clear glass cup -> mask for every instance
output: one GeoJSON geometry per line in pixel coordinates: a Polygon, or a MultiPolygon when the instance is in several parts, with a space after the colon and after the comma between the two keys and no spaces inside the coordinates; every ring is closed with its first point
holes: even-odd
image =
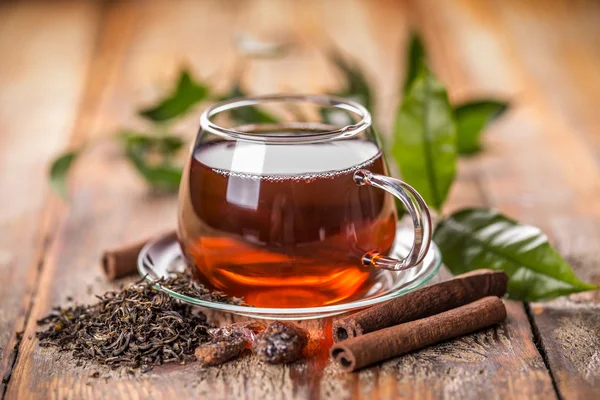
{"type": "Polygon", "coordinates": [[[399,271],[418,265],[425,257],[431,241],[431,219],[425,202],[413,188],[398,179],[389,177],[387,165],[367,110],[356,102],[330,96],[304,95],[277,95],[230,100],[210,107],[201,115],[200,128],[184,172],[179,192],[178,238],[194,277],[207,286],[245,299],[247,303],[262,307],[311,307],[337,304],[367,293],[376,282],[373,278],[377,268],[399,271]],[[410,213],[414,226],[414,241],[406,258],[398,259],[387,256],[394,243],[397,216],[393,196],[397,197],[410,213]]]}

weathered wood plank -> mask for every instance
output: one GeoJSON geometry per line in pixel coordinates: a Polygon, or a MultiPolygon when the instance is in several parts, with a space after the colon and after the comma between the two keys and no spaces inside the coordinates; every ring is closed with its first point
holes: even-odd
{"type": "Polygon", "coordinates": [[[4,386],[9,379],[19,343],[18,333],[24,330],[32,296],[36,288],[39,266],[46,243],[48,229],[52,224],[52,216],[45,214],[48,190],[46,174],[50,159],[68,143],[70,131],[76,116],[97,29],[96,18],[98,7],[90,3],[68,4],[61,1],[48,4],[9,3],[0,5],[0,53],[4,55],[0,60],[0,173],[2,192],[0,198],[0,256],[0,272],[3,288],[0,292],[0,370],[2,377],[0,393],[4,393],[4,386]]]}
{"type": "MultiPolygon", "coordinates": [[[[53,304],[62,303],[69,294],[79,301],[93,301],[89,286],[97,292],[116,287],[99,279],[98,261],[102,250],[128,240],[158,232],[174,225],[176,199],[172,197],[152,197],[124,161],[119,160],[113,145],[104,143],[83,157],[75,169],[71,207],[62,220],[57,234],[49,249],[32,313],[20,351],[20,356],[7,392],[8,398],[31,397],[132,397],[149,398],[199,395],[212,392],[217,399],[232,393],[247,393],[244,373],[231,364],[229,373],[222,373],[220,369],[202,370],[198,365],[166,366],[145,377],[120,376],[119,381],[89,378],[90,366],[77,367],[69,358],[37,347],[36,341],[28,338],[36,331],[35,320],[49,311],[53,304]],[[117,175],[120,179],[106,179],[117,175]]],[[[152,84],[171,82],[180,64],[187,61],[194,71],[209,75],[233,60],[233,19],[238,6],[213,1],[176,3],[166,2],[147,4],[133,3],[112,3],[107,7],[102,38],[98,46],[97,63],[90,72],[90,81],[103,80],[105,85],[94,85],[85,96],[90,100],[77,129],[85,137],[108,137],[116,127],[126,124],[134,125],[139,122],[132,117],[135,104],[152,100],[165,87],[147,91],[152,84]]],[[[248,371],[255,380],[250,385],[257,398],[270,393],[292,393],[294,388],[287,368],[263,367],[248,371]]],[[[195,133],[197,117],[192,114],[188,127],[190,136],[195,133]]]]}
{"type": "MultiPolygon", "coordinates": [[[[538,19],[540,11],[530,6],[517,12],[508,8],[501,13],[501,23],[507,33],[506,39],[518,59],[538,105],[539,119],[544,130],[539,139],[540,143],[552,141],[546,166],[554,166],[552,189],[554,197],[564,198],[566,202],[555,204],[559,209],[548,209],[543,201],[551,190],[536,190],[531,200],[542,205],[540,212],[547,216],[544,223],[550,236],[581,278],[599,284],[600,278],[598,248],[600,220],[598,197],[600,193],[600,142],[597,129],[599,119],[593,105],[598,101],[598,87],[600,80],[590,71],[597,70],[600,63],[600,50],[597,46],[599,7],[597,3],[584,2],[563,7],[553,7],[545,11],[546,18],[538,19]],[[525,36],[523,20],[539,34],[529,40],[521,40],[525,36]],[[577,25],[566,21],[578,20],[577,25]],[[543,62],[554,58],[552,63],[543,62]]],[[[563,299],[532,305],[532,318],[548,363],[561,396],[566,399],[586,399],[600,396],[600,329],[598,292],[571,296],[575,300],[563,299]]],[[[543,173],[544,165],[540,165],[540,177],[548,175],[548,169],[543,173]]]]}
{"type": "MultiPolygon", "coordinates": [[[[566,399],[584,399],[597,398],[600,393],[600,291],[580,293],[545,303],[536,303],[531,305],[531,312],[535,328],[554,378],[562,396],[566,399]]],[[[576,270],[582,279],[600,285],[600,274],[597,247],[600,240],[600,223],[585,217],[571,217],[552,220],[551,234],[558,246],[559,250],[576,270]]]]}
{"type": "MultiPolygon", "coordinates": [[[[479,333],[453,342],[471,341],[485,344],[480,347],[472,345],[473,353],[459,351],[455,356],[457,360],[465,361],[454,364],[441,352],[436,352],[436,347],[416,353],[415,357],[433,350],[437,357],[430,368],[436,373],[422,374],[426,379],[405,382],[399,394],[404,397],[454,398],[458,397],[489,398],[556,398],[550,375],[532,339],[532,333],[528,317],[521,303],[507,301],[508,317],[507,322],[502,329],[496,329],[492,337],[496,338],[488,344],[485,334],[479,333]],[[478,365],[478,357],[483,357],[486,361],[478,365]],[[511,350],[503,348],[507,344],[511,350]]],[[[423,36],[428,48],[432,66],[441,79],[447,84],[452,101],[456,103],[482,96],[509,97],[515,89],[509,84],[515,80],[510,73],[489,62],[483,61],[471,42],[482,43],[493,60],[503,60],[503,51],[475,21],[465,21],[463,13],[447,2],[410,2],[409,13],[423,36]],[[489,79],[490,75],[498,80],[489,79]]],[[[458,178],[443,212],[447,213],[461,207],[470,206],[493,205],[486,187],[487,176],[483,174],[482,163],[493,157],[494,149],[488,148],[484,157],[466,158],[459,161],[458,178]]],[[[500,171],[507,161],[498,158],[496,162],[500,171]]]]}
{"type": "Polygon", "coordinates": [[[528,399],[535,398],[556,398],[543,362],[532,340],[528,320],[521,303],[507,301],[508,321],[497,328],[492,328],[402,357],[384,364],[379,373],[379,387],[387,390],[391,397],[411,398],[452,399],[456,398],[491,399],[516,398],[528,399]]]}
{"type": "MultiPolygon", "coordinates": [[[[448,372],[449,364],[439,363],[435,356],[418,358],[420,353],[416,354],[420,368],[418,372],[414,370],[415,359],[407,357],[385,363],[380,367],[371,368],[354,375],[341,375],[332,364],[326,367],[321,383],[320,393],[323,397],[346,398],[354,397],[383,398],[395,396],[408,397],[414,396],[436,398],[444,397],[451,398],[453,394],[469,398],[477,398],[494,391],[496,385],[500,388],[494,395],[499,397],[508,396],[527,398],[555,397],[549,376],[531,338],[531,332],[526,315],[521,304],[509,303],[510,315],[508,325],[511,333],[505,336],[506,331],[498,330],[492,335],[495,340],[488,341],[484,332],[466,338],[485,343],[481,348],[484,355],[479,359],[470,359],[464,363],[451,364],[452,372],[448,372]],[[497,347],[508,341],[507,336],[516,348],[510,358],[497,354],[497,347]],[[480,375],[468,373],[473,370],[483,371],[480,375]],[[472,378],[462,380],[467,374],[472,378]],[[496,380],[490,380],[489,376],[495,376],[496,380]],[[414,386],[414,381],[423,383],[414,386]]],[[[381,41],[385,56],[365,55],[366,67],[378,71],[384,68],[389,74],[380,74],[379,88],[385,87],[378,110],[389,113],[395,106],[402,68],[394,64],[395,59],[401,60],[402,43],[398,40],[406,36],[406,30],[395,34],[393,22],[395,18],[397,24],[405,17],[404,8],[398,8],[393,13],[387,5],[385,20],[378,19],[373,21],[371,28],[382,35],[374,40],[381,41]],[[390,82],[396,82],[396,87],[390,90],[390,82]]],[[[454,197],[449,206],[480,205],[484,202],[476,175],[463,168],[453,192],[454,197]]],[[[445,346],[455,359],[468,358],[462,347],[449,345],[445,346]]],[[[353,54],[357,49],[364,50],[357,41],[346,38],[348,43],[346,48],[341,35],[343,49],[353,54]]],[[[351,26],[361,26],[350,19],[335,21],[340,25],[345,25],[342,32],[348,32],[351,26]]],[[[440,352],[437,346],[428,350],[439,356],[440,352]]],[[[335,40],[340,40],[340,36],[330,35],[335,40]]],[[[346,17],[354,14],[350,11],[345,13],[346,17]]]]}
{"type": "MultiPolygon", "coordinates": [[[[65,397],[65,393],[79,390],[77,397],[85,396],[89,389],[80,387],[75,384],[57,385],[56,375],[62,373],[72,380],[67,371],[71,363],[45,355],[33,357],[32,346],[38,346],[34,337],[36,326],[35,321],[54,304],[62,303],[70,293],[81,301],[91,300],[88,289],[100,275],[97,265],[99,250],[86,242],[95,239],[93,235],[81,235],[89,226],[98,227],[97,221],[106,221],[108,225],[116,220],[125,225],[130,218],[131,208],[117,206],[119,198],[116,194],[123,195],[127,185],[136,187],[135,177],[126,174],[122,180],[112,180],[117,188],[112,202],[96,203],[94,199],[104,199],[97,193],[106,188],[102,185],[103,177],[115,176],[105,169],[104,164],[112,165],[106,160],[98,160],[98,154],[107,154],[107,145],[100,145],[78,161],[72,181],[73,191],[69,210],[62,210],[57,232],[49,247],[46,255],[31,317],[27,324],[25,337],[21,344],[19,354],[7,392],[7,398],[17,398],[29,396],[46,397],[65,397]],[[44,384],[37,380],[31,381],[31,376],[39,376],[44,384]],[[75,245],[63,251],[65,243],[75,245]],[[96,207],[95,212],[90,212],[90,207],[96,207]],[[40,371],[45,371],[46,375],[41,376],[40,371]]],[[[110,95],[115,93],[116,87],[127,86],[123,75],[117,76],[116,72],[124,65],[125,55],[130,49],[132,31],[137,19],[130,4],[115,3],[105,10],[101,35],[89,74],[89,83],[85,93],[81,112],[73,132],[74,139],[80,143],[89,138],[108,136],[119,119],[119,98],[110,95]],[[109,115],[117,120],[103,119],[102,115],[109,115]]],[[[104,237],[119,240],[121,232],[108,231],[104,237]]],[[[121,169],[126,169],[123,164],[117,163],[121,169]]],[[[84,374],[88,370],[80,369],[84,374]]]]}
{"type": "MultiPolygon", "coordinates": [[[[490,203],[515,218],[541,226],[569,261],[581,278],[596,283],[600,280],[598,250],[600,219],[598,199],[600,188],[599,153],[597,129],[598,117],[593,105],[597,102],[599,80],[590,72],[600,59],[600,51],[597,45],[597,20],[600,10],[597,3],[584,2],[572,3],[553,1],[543,8],[532,2],[514,4],[472,1],[446,2],[438,10],[440,17],[452,22],[444,37],[444,46],[459,54],[458,61],[440,63],[449,65],[464,64],[452,77],[467,91],[484,91],[490,88],[519,95],[511,96],[514,110],[506,119],[492,128],[487,137],[487,154],[477,158],[473,167],[482,178],[482,188],[490,203]],[[481,55],[477,58],[460,56],[468,53],[481,55]],[[494,61],[494,67],[488,69],[490,59],[494,61]]],[[[599,346],[598,293],[590,292],[548,302],[531,305],[533,324],[544,356],[551,369],[552,376],[562,398],[595,398],[600,394],[599,346]]]]}
{"type": "MultiPolygon", "coordinates": [[[[217,368],[204,369],[195,364],[162,366],[146,376],[121,376],[107,372],[108,379],[88,378],[92,365],[77,367],[70,358],[38,347],[30,338],[35,330],[34,321],[70,295],[80,301],[90,301],[89,285],[98,293],[112,286],[99,279],[98,258],[103,249],[171,227],[175,218],[175,199],[150,197],[140,180],[117,155],[114,145],[103,144],[84,157],[75,169],[72,206],[61,214],[59,229],[51,244],[17,364],[8,389],[8,397],[128,397],[149,398],[173,396],[224,398],[310,398],[387,398],[391,397],[466,398],[495,397],[555,398],[549,376],[531,338],[531,332],[523,306],[510,302],[507,324],[456,340],[350,375],[342,374],[322,356],[288,367],[262,365],[249,356],[217,368]]],[[[286,32],[296,39],[298,51],[283,60],[260,60],[249,62],[245,82],[254,93],[288,90],[317,91],[333,86],[334,76],[317,48],[325,40],[337,42],[343,50],[362,60],[380,88],[378,97],[384,125],[389,127],[399,82],[401,41],[406,35],[406,11],[412,11],[426,33],[435,68],[450,86],[452,98],[464,98],[478,90],[512,95],[529,86],[517,68],[508,71],[492,61],[504,59],[506,50],[496,31],[488,32],[485,23],[445,1],[406,8],[397,2],[309,2],[309,9],[290,2],[203,2],[113,3],[107,8],[103,31],[85,97],[83,109],[75,129],[76,141],[92,137],[107,137],[117,126],[143,126],[133,116],[135,103],[150,101],[170,82],[182,60],[204,76],[215,76],[216,84],[222,85],[238,63],[230,43],[238,29],[269,38],[286,32]],[[454,42],[458,36],[472,40],[469,45],[454,42]],[[492,59],[480,57],[479,47],[483,46],[492,59]]],[[[494,127],[488,139],[490,153],[483,157],[464,161],[448,209],[490,202],[517,216],[534,209],[526,197],[514,195],[521,185],[511,186],[516,173],[523,173],[528,165],[525,159],[504,173],[522,122],[527,129],[540,116],[529,109],[494,127]],[[489,187],[487,179],[497,179],[503,186],[489,187]]],[[[180,128],[190,136],[195,133],[197,119],[193,112],[180,128]]],[[[549,205],[543,212],[554,212],[565,204],[565,199],[544,199],[549,205]]],[[[317,334],[327,329],[328,320],[304,325],[317,334]]],[[[526,146],[540,143],[536,130],[525,131],[526,146]]],[[[539,173],[526,175],[526,184],[536,184],[539,173]]],[[[581,151],[576,143],[566,142],[570,149],[581,151]]],[[[330,339],[323,335],[320,342],[324,347],[330,339]]],[[[541,211],[532,222],[545,216],[541,211]]],[[[216,314],[215,319],[230,318],[216,314]]]]}

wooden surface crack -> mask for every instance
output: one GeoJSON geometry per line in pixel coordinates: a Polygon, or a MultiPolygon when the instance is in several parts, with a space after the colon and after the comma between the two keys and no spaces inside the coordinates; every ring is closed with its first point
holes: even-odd
{"type": "MultiPolygon", "coordinates": [[[[8,356],[7,368],[4,372],[2,379],[1,394],[1,399],[4,400],[12,375],[13,370],[19,359],[19,350],[24,338],[25,330],[28,324],[38,291],[42,271],[45,264],[45,256],[56,234],[56,230],[51,229],[42,236],[39,254],[36,261],[35,275],[33,282],[30,296],[25,296],[25,311],[22,324],[19,330],[14,331],[15,342],[8,356]]],[[[53,201],[47,206],[46,215],[52,216],[53,201]]],[[[42,228],[46,225],[42,222],[42,228]]]]}
{"type": "Polygon", "coordinates": [[[547,351],[544,345],[538,328],[529,303],[524,301],[524,308],[530,324],[533,337],[533,341],[538,351],[541,356],[545,366],[549,373],[552,385],[558,399],[559,400],[564,400],[564,398],[561,394],[559,388],[554,371],[552,369],[548,357],[547,351]]]}

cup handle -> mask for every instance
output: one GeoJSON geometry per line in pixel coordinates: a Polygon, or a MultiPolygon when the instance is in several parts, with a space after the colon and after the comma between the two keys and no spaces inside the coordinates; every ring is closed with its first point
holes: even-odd
{"type": "Polygon", "coordinates": [[[397,197],[405,206],[411,215],[414,226],[414,243],[409,253],[404,259],[400,260],[383,255],[376,251],[371,251],[363,255],[361,260],[363,265],[395,271],[401,271],[418,265],[424,258],[430,246],[432,235],[432,223],[429,210],[425,202],[416,190],[404,182],[400,180],[383,175],[373,173],[364,169],[360,169],[355,172],[353,178],[355,183],[360,186],[369,185],[386,191],[397,197]]]}

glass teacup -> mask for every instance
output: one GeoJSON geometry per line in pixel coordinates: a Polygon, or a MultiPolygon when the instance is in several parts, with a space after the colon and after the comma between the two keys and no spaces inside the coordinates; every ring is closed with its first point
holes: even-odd
{"type": "Polygon", "coordinates": [[[368,112],[364,107],[352,101],[330,96],[276,95],[238,99],[220,103],[208,108],[201,116],[200,129],[190,155],[180,186],[178,226],[179,241],[195,278],[210,287],[244,299],[248,304],[264,307],[308,307],[335,304],[367,292],[374,281],[373,277],[378,268],[400,271],[418,265],[426,255],[431,239],[431,220],[426,204],[414,189],[400,180],[391,178],[368,112]],[[387,256],[394,243],[397,217],[393,195],[398,197],[411,215],[414,226],[414,243],[408,255],[401,261],[387,256]],[[229,115],[257,114],[258,107],[272,106],[288,112],[288,119],[261,118],[262,122],[230,126],[216,121],[229,115]],[[310,113],[311,106],[319,109],[318,113],[310,113]],[[342,121],[341,127],[330,121],[342,121]]]}

